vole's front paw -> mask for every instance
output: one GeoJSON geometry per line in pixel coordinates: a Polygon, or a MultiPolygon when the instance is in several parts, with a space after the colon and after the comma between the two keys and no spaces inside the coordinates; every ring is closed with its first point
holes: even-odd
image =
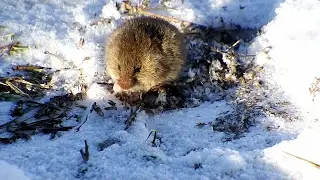
{"type": "Polygon", "coordinates": [[[140,100],[141,100],[141,93],[139,92],[117,92],[115,95],[118,99],[128,104],[132,105],[136,103],[140,100]]]}
{"type": "Polygon", "coordinates": [[[184,100],[183,98],[182,89],[179,89],[176,85],[172,84],[160,84],[151,88],[148,92],[143,95],[143,101],[145,105],[151,108],[156,108],[160,106],[161,106],[168,109],[172,109],[180,107],[183,107],[184,100]]]}

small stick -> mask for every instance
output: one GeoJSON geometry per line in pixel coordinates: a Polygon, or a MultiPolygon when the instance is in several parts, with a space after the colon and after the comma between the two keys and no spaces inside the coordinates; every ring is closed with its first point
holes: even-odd
{"type": "Polygon", "coordinates": [[[59,57],[59,56],[48,51],[45,51],[44,54],[47,54],[60,60],[68,62],[67,60],[61,57],[59,57]]]}
{"type": "Polygon", "coordinates": [[[63,127],[49,128],[42,128],[41,131],[46,134],[51,133],[55,133],[61,131],[68,131],[74,127],[72,126],[66,126],[68,127],[63,127]]]}
{"type": "Polygon", "coordinates": [[[98,106],[96,102],[94,102],[94,104],[92,106],[93,110],[100,116],[104,116],[104,114],[99,105],[98,106]]]}
{"type": "Polygon", "coordinates": [[[41,67],[43,66],[28,65],[18,65],[16,66],[12,69],[17,70],[25,70],[29,71],[34,70],[42,70],[47,69],[51,69],[53,68],[41,67]]]}
{"type": "Polygon", "coordinates": [[[81,123],[79,127],[76,128],[77,133],[83,125],[84,124],[85,124],[88,119],[88,115],[87,115],[85,120],[81,123]]]}
{"type": "MultiPolygon", "coordinates": [[[[84,123],[80,124],[81,125],[77,128],[76,129],[77,133],[79,131],[83,124],[85,124],[88,119],[89,115],[88,113],[86,117],[86,119],[82,122],[84,123]]],[[[92,113],[94,109],[94,105],[97,103],[95,102],[96,103],[92,104],[90,111],[90,115],[92,113]]]]}
{"type": "MultiPolygon", "coordinates": [[[[9,38],[7,39],[12,39],[12,38],[14,35],[14,33],[11,33],[6,35],[0,36],[0,38],[4,38],[3,39],[7,37],[9,38]]],[[[0,31],[1,29],[2,25],[1,27],[0,25],[0,31]]]]}
{"type": "Polygon", "coordinates": [[[0,129],[5,127],[11,124],[16,123],[24,122],[25,121],[33,118],[34,117],[29,117],[21,121],[18,121],[20,117],[18,117],[10,121],[0,125],[0,129]]]}
{"type": "Polygon", "coordinates": [[[40,106],[44,106],[58,110],[60,110],[60,109],[54,106],[53,105],[40,103],[35,101],[28,100],[24,102],[27,103],[31,103],[29,104],[33,103],[31,104],[36,104],[40,106]]]}
{"type": "Polygon", "coordinates": [[[8,49],[6,48],[11,49],[13,45],[13,43],[11,43],[6,45],[0,46],[0,50],[3,49],[8,49]]]}
{"type": "Polygon", "coordinates": [[[125,130],[126,130],[131,126],[133,121],[134,121],[134,119],[136,116],[138,110],[140,110],[140,106],[135,109],[136,110],[131,109],[130,115],[127,119],[126,121],[126,125],[125,130]]]}
{"type": "Polygon", "coordinates": [[[152,141],[153,146],[157,145],[156,144],[157,131],[155,129],[151,131],[148,136],[146,140],[150,137],[153,132],[154,132],[154,137],[152,141]]]}
{"type": "Polygon", "coordinates": [[[50,87],[50,85],[42,84],[35,84],[22,79],[17,79],[13,81],[25,84],[32,86],[41,87],[39,88],[49,89],[50,87]]]}
{"type": "Polygon", "coordinates": [[[4,83],[0,82],[0,85],[6,86],[10,87],[10,86],[4,83]]]}
{"type": "Polygon", "coordinates": [[[306,162],[312,165],[317,168],[320,168],[320,165],[311,161],[300,157],[289,153],[284,151],[283,152],[291,156],[306,162]]]}
{"type": "Polygon", "coordinates": [[[9,55],[10,55],[10,53],[14,44],[15,43],[9,43],[11,44],[7,45],[7,49],[8,48],[6,53],[9,55]]]}
{"type": "Polygon", "coordinates": [[[239,40],[236,42],[230,47],[228,48],[233,48],[240,43],[240,40],[239,40]]]}
{"type": "Polygon", "coordinates": [[[20,94],[24,96],[29,97],[29,95],[25,93],[13,84],[9,81],[6,81],[6,83],[11,89],[15,91],[15,93],[20,94]]]}
{"type": "Polygon", "coordinates": [[[318,90],[319,92],[319,90],[318,86],[320,82],[320,78],[316,78],[315,84],[314,82],[309,89],[310,94],[314,96],[315,98],[315,94],[318,90]]]}
{"type": "Polygon", "coordinates": [[[87,142],[87,140],[85,140],[85,151],[82,150],[84,149],[80,149],[80,153],[82,157],[84,163],[86,163],[89,159],[89,148],[87,142]]]}

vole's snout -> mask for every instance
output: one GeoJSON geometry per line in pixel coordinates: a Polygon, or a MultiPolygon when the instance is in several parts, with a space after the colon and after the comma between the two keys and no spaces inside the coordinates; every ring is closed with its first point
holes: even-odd
{"type": "Polygon", "coordinates": [[[124,77],[126,76],[122,77],[118,80],[117,84],[119,85],[121,89],[126,90],[127,90],[133,87],[135,84],[137,80],[136,78],[132,77],[124,77]]]}

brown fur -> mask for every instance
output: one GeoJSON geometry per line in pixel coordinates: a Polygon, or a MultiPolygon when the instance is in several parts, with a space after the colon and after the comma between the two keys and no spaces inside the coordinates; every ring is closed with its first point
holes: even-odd
{"type": "Polygon", "coordinates": [[[106,47],[106,60],[108,75],[120,86],[122,90],[137,91],[147,92],[152,87],[159,84],[175,80],[178,78],[186,59],[186,53],[183,34],[174,26],[168,22],[162,19],[147,17],[139,17],[126,22],[112,33],[106,47]]]}

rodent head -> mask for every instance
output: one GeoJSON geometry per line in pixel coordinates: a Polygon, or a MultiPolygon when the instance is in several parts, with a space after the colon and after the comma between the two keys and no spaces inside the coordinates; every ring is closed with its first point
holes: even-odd
{"type": "Polygon", "coordinates": [[[109,38],[106,48],[106,61],[108,74],[122,90],[133,91],[147,91],[154,86],[177,78],[180,72],[185,59],[184,56],[184,50],[183,36],[174,26],[167,22],[159,19],[149,18],[137,18],[124,24],[113,32],[109,38]]]}
{"type": "MultiPolygon", "coordinates": [[[[116,57],[109,53],[108,63],[107,61],[108,71],[110,76],[121,89],[127,91],[146,91],[156,84],[161,83],[170,67],[167,67],[163,61],[163,56],[159,53],[157,53],[157,49],[147,46],[142,48],[130,48],[126,47],[125,49],[119,48],[116,57]]],[[[110,48],[111,51],[114,48],[110,48]]]]}

